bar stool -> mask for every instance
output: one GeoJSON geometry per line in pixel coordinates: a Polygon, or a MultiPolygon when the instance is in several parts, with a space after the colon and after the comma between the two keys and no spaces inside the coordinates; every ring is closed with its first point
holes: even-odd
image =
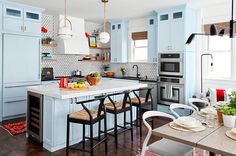
{"type": "Polygon", "coordinates": [[[81,104],[83,108],[82,110],[75,112],[72,113],[67,115],[67,123],[66,152],[66,156],[70,155],[69,154],[69,149],[77,150],[85,152],[91,153],[91,156],[95,155],[93,149],[99,144],[103,142],[105,143],[105,152],[107,155],[107,136],[106,117],[106,110],[104,104],[104,103],[106,96],[99,96],[101,97],[97,97],[91,100],[88,100],[75,103],[77,104],[81,104]],[[70,130],[70,123],[75,123],[84,125],[83,126],[83,134],[82,145],[82,149],[77,148],[73,148],[69,146],[70,130]],[[98,109],[99,110],[89,109],[85,106],[85,103],[95,102],[96,101],[100,101],[100,103],[98,109]],[[93,125],[97,123],[98,121],[99,123],[99,134],[98,139],[95,139],[93,135],[93,125]],[[89,125],[90,129],[90,137],[86,137],[85,134],[85,125],[89,125]],[[90,141],[90,150],[85,150],[85,139],[89,139],[90,141]],[[101,120],[104,120],[104,129],[102,132],[101,127],[101,120]],[[101,133],[104,133],[104,136],[101,140],[101,133]],[[97,141],[98,142],[94,145],[93,141],[97,141]]]}
{"type": "Polygon", "coordinates": [[[128,130],[130,130],[131,134],[131,139],[133,142],[133,130],[132,119],[133,121],[132,114],[132,108],[131,104],[127,103],[128,100],[131,100],[129,96],[130,91],[125,91],[123,92],[111,94],[108,95],[108,100],[109,98],[110,103],[106,103],[105,105],[107,113],[113,114],[114,116],[114,127],[110,129],[106,130],[109,131],[114,130],[114,134],[110,133],[107,134],[113,136],[115,137],[115,142],[116,150],[118,147],[118,134],[119,134],[128,130]],[[119,113],[124,113],[124,126],[118,125],[117,117],[119,113]],[[114,101],[111,97],[118,96],[120,95],[124,95],[123,101],[122,102],[114,101]],[[130,111],[130,122],[127,122],[126,119],[126,112],[127,112],[130,111]],[[119,132],[118,133],[118,128],[119,128],[123,129],[119,132]],[[127,125],[130,125],[130,127],[127,127],[127,125]]]}
{"type": "MultiPolygon", "coordinates": [[[[134,90],[133,91],[133,92],[135,96],[134,98],[131,98],[131,102],[128,102],[132,104],[132,106],[136,107],[137,108],[136,111],[136,115],[137,121],[136,119],[136,124],[133,124],[134,126],[139,127],[140,131],[140,137],[142,137],[142,109],[147,106],[150,106],[150,109],[148,110],[153,110],[153,100],[151,90],[152,92],[153,87],[144,87],[146,88],[142,88],[134,90]],[[141,97],[138,95],[138,91],[139,93],[140,91],[145,92],[146,92],[146,93],[145,97],[141,97]]],[[[152,128],[154,125],[153,120],[151,119],[147,120],[152,122],[152,128]]],[[[147,110],[146,107],[145,110],[147,110]]]]}

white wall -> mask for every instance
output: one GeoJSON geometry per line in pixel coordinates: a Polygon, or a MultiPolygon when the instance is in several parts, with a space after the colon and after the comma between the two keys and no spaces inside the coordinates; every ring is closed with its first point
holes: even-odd
{"type": "MultiPolygon", "coordinates": [[[[212,5],[201,9],[200,8],[198,13],[199,17],[198,24],[202,28],[198,30],[200,31],[198,32],[203,31],[203,25],[206,24],[216,23],[221,22],[225,22],[230,20],[231,16],[231,1],[224,1],[224,3],[216,4],[218,5],[212,5]]],[[[224,89],[231,88],[236,88],[236,81],[226,80],[220,80],[204,79],[203,82],[203,90],[205,91],[209,88],[220,88],[224,89]]],[[[205,39],[206,41],[206,37],[202,37],[198,36],[197,38],[196,36],[197,48],[197,84],[198,94],[200,91],[200,59],[201,53],[205,51],[204,42],[205,39]]],[[[236,20],[236,9],[234,14],[236,20]]],[[[204,71],[203,74],[206,74],[204,71]]]]}
{"type": "Polygon", "coordinates": [[[138,18],[140,19],[135,19],[129,20],[128,25],[128,56],[129,62],[133,60],[131,60],[132,56],[132,51],[131,53],[132,47],[132,33],[135,32],[147,31],[148,29],[148,23],[147,18],[138,18]]]}

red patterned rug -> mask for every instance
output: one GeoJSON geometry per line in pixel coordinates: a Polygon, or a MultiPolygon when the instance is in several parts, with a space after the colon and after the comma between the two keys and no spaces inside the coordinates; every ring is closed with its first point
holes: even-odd
{"type": "Polygon", "coordinates": [[[18,121],[20,122],[11,123],[3,125],[0,125],[0,127],[4,129],[10,134],[13,136],[21,134],[26,132],[26,121],[18,121]]]}

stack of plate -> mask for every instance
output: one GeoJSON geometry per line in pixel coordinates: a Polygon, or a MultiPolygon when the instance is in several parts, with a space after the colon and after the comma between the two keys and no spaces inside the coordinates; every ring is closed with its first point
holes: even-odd
{"type": "Polygon", "coordinates": [[[217,112],[215,108],[207,107],[208,108],[201,109],[200,112],[201,113],[204,115],[210,114],[217,115],[217,112]]]}
{"type": "Polygon", "coordinates": [[[184,127],[182,128],[192,129],[197,128],[202,126],[201,122],[198,120],[192,117],[179,117],[178,119],[174,120],[174,123],[178,125],[179,126],[184,127]]]}

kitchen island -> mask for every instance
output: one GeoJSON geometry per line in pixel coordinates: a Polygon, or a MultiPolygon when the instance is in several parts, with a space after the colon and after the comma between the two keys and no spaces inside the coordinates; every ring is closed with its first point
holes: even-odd
{"type": "MultiPolygon", "coordinates": [[[[66,145],[66,126],[67,114],[83,109],[81,105],[76,104],[77,101],[87,100],[92,99],[96,96],[103,94],[121,92],[121,91],[130,90],[146,87],[148,86],[145,84],[141,84],[137,81],[108,79],[103,78],[97,86],[90,87],[88,90],[78,91],[71,91],[59,89],[58,84],[42,85],[29,87],[27,88],[28,94],[28,104],[27,121],[28,135],[39,140],[42,144],[44,148],[51,152],[64,148],[66,145]],[[36,117],[33,115],[36,114],[36,117]]],[[[80,142],[82,139],[82,126],[78,124],[71,124],[71,132],[70,143],[71,145],[80,142]]],[[[114,120],[113,115],[107,114],[107,128],[112,128],[114,124],[114,120]]],[[[98,102],[94,102],[86,105],[90,109],[94,109],[98,108],[98,102]]],[[[123,119],[123,114],[118,117],[118,124],[122,124],[124,120],[123,119]]],[[[114,100],[119,101],[124,97],[121,96],[113,96],[114,100]]],[[[96,136],[98,128],[96,124],[94,127],[94,136],[96,136]]],[[[136,120],[136,115],[137,114],[133,113],[133,119],[136,120]]],[[[87,136],[89,133],[89,129],[86,129],[87,136]]],[[[129,115],[127,115],[127,120],[129,120],[129,115]]],[[[107,98],[105,103],[109,102],[107,98]]],[[[131,95],[131,97],[135,95],[131,95]]]]}

